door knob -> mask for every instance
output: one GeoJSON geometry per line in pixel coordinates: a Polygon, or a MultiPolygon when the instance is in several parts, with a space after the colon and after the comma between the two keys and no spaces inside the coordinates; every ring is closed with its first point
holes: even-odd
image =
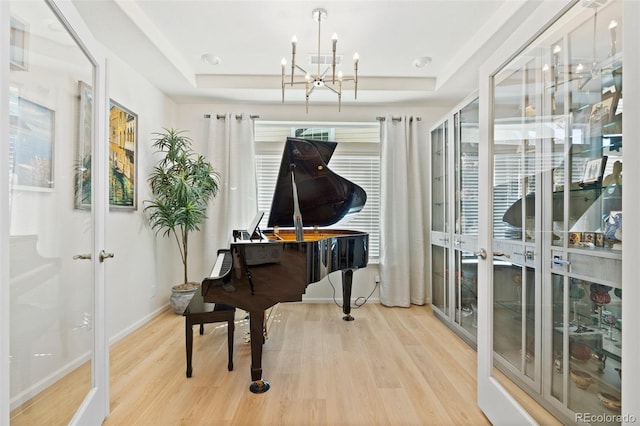
{"type": "Polygon", "coordinates": [[[108,253],[103,250],[101,250],[99,256],[99,258],[100,262],[104,262],[106,259],[115,257],[114,256],[114,253],[108,253]]]}
{"type": "Polygon", "coordinates": [[[487,253],[485,249],[483,248],[481,248],[478,252],[474,253],[477,256],[484,260],[487,256],[487,253]]]}
{"type": "Polygon", "coordinates": [[[91,260],[92,257],[90,253],[88,254],[83,254],[75,255],[73,256],[73,260],[91,260]]]}

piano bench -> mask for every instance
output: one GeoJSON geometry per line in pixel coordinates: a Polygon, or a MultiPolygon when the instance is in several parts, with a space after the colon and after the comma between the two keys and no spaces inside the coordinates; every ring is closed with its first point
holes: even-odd
{"type": "Polygon", "coordinates": [[[199,334],[202,335],[204,331],[204,324],[220,322],[227,322],[228,346],[228,371],[233,371],[233,352],[235,321],[235,307],[222,304],[215,304],[213,312],[207,307],[211,305],[203,303],[201,292],[197,291],[185,310],[183,314],[185,318],[186,352],[186,374],[187,378],[192,377],[192,358],[193,336],[193,325],[200,324],[199,334]]]}

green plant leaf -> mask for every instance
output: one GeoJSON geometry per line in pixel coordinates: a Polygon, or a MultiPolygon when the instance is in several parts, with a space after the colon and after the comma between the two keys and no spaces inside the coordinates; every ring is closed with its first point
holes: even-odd
{"type": "Polygon", "coordinates": [[[184,131],[173,129],[164,129],[165,133],[154,133],[154,140],[153,147],[165,154],[153,169],[148,179],[154,199],[145,201],[144,211],[148,213],[151,225],[155,232],[164,236],[174,236],[178,245],[182,258],[184,273],[184,283],[188,282],[187,258],[188,248],[188,233],[199,230],[206,217],[206,211],[210,200],[217,195],[219,187],[219,175],[205,157],[192,151],[192,140],[184,135],[184,131]]]}

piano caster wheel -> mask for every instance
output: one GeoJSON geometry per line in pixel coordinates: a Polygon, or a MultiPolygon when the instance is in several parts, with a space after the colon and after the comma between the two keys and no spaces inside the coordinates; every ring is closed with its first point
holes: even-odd
{"type": "Polygon", "coordinates": [[[258,381],[252,382],[250,386],[250,391],[253,393],[264,393],[270,389],[270,385],[268,381],[260,380],[258,381]]]}
{"type": "Polygon", "coordinates": [[[355,318],[349,314],[348,314],[342,317],[344,318],[341,318],[345,321],[354,321],[355,318]]]}

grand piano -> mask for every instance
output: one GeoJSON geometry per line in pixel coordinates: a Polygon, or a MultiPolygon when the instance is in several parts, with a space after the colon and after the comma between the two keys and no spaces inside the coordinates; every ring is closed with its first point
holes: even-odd
{"type": "Polygon", "coordinates": [[[270,388],[269,381],[263,380],[261,366],[265,310],[278,303],[301,301],[308,285],[319,281],[332,272],[341,271],[344,321],[352,321],[350,302],[354,270],[368,266],[368,234],[364,232],[324,228],[337,222],[348,214],[359,212],[366,202],[366,193],[361,187],[332,172],[327,165],[338,143],[287,137],[266,230],[250,229],[246,232],[233,230],[233,241],[228,249],[220,250],[210,276],[202,280],[201,291],[205,302],[230,305],[248,311],[250,320],[251,356],[251,393],[264,393],[270,388]],[[304,227],[303,222],[311,227],[304,227]]]}

